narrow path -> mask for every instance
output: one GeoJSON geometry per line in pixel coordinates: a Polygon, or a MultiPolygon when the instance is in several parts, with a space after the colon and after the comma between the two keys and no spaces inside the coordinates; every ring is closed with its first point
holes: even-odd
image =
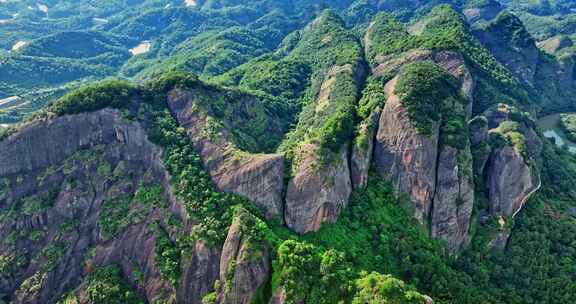
{"type": "Polygon", "coordinates": [[[512,216],[513,219],[523,208],[525,204],[531,196],[541,188],[541,179],[539,175],[538,180],[538,184],[536,188],[534,189],[529,193],[526,196],[523,200],[519,208],[512,216]]]}

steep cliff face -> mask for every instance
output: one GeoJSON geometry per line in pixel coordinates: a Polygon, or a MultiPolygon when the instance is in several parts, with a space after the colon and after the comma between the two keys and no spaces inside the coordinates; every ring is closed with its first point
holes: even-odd
{"type": "Polygon", "coordinates": [[[374,159],[379,172],[383,176],[391,180],[398,193],[407,193],[415,207],[415,217],[422,223],[426,223],[430,212],[432,202],[436,188],[436,174],[439,134],[440,123],[436,122],[432,125],[431,136],[421,135],[414,127],[400,99],[394,92],[398,80],[396,77],[386,85],[386,91],[389,96],[382,112],[374,149],[374,159]]]}
{"type": "Polygon", "coordinates": [[[218,303],[250,303],[268,280],[271,272],[269,247],[255,237],[263,222],[246,212],[237,214],[223,248],[194,240],[185,259],[181,259],[177,268],[170,266],[176,260],[169,260],[177,251],[170,251],[175,239],[191,233],[195,223],[189,220],[185,209],[171,191],[170,176],[164,168],[163,151],[147,139],[147,131],[140,123],[127,121],[117,110],[102,110],[95,112],[34,121],[20,128],[17,133],[0,142],[1,178],[4,186],[0,212],[0,234],[4,240],[0,245],[2,259],[11,259],[10,276],[3,276],[0,282],[0,293],[12,296],[13,303],[55,303],[65,295],[81,303],[92,303],[95,287],[91,285],[91,276],[104,266],[115,265],[128,285],[135,288],[133,295],[140,294],[150,301],[198,304],[214,289],[214,283],[219,280],[222,288],[218,290],[218,303]],[[46,144],[44,151],[37,148],[38,143],[46,144]]]}
{"type": "MultiPolygon", "coordinates": [[[[352,190],[348,160],[349,153],[346,145],[341,146],[339,153],[328,152],[318,143],[302,143],[295,149],[294,156],[292,177],[288,183],[284,216],[287,226],[299,233],[304,233],[318,230],[323,222],[335,222],[343,207],[345,207],[352,190]]],[[[350,82],[357,68],[350,65],[334,67],[327,71],[314,104],[314,114],[320,121],[323,112],[331,111],[335,101],[334,94],[336,87],[350,82]]]]}
{"type": "Polygon", "coordinates": [[[527,86],[533,86],[538,65],[540,61],[540,52],[533,39],[524,27],[521,21],[515,16],[508,12],[503,12],[493,21],[489,25],[485,31],[478,32],[477,35],[481,42],[489,48],[494,56],[516,76],[520,80],[527,86]]]}
{"type": "Polygon", "coordinates": [[[491,151],[484,173],[486,186],[489,194],[490,212],[495,215],[510,217],[516,215],[533,193],[540,188],[540,179],[534,163],[539,159],[542,148],[542,142],[535,132],[527,124],[524,120],[528,118],[518,118],[520,115],[517,109],[506,105],[500,105],[496,108],[486,112],[491,140],[491,151]]]}
{"type": "Polygon", "coordinates": [[[493,0],[489,0],[487,1],[483,1],[479,3],[474,3],[472,1],[463,9],[463,13],[470,24],[476,23],[480,21],[489,21],[493,19],[501,12],[503,8],[501,4],[497,1],[493,0]]]}
{"type": "Polygon", "coordinates": [[[3,294],[15,294],[14,303],[54,303],[63,294],[76,287],[83,276],[90,273],[92,267],[114,263],[120,265],[129,274],[138,266],[147,270],[140,282],[142,293],[151,295],[162,293],[175,294],[175,290],[163,279],[154,263],[155,234],[146,229],[147,225],[162,218],[165,213],[178,214],[180,210],[178,202],[167,192],[168,178],[163,167],[161,150],[147,140],[145,130],[137,123],[126,121],[118,111],[103,110],[94,113],[66,116],[46,121],[35,121],[22,127],[19,132],[0,143],[0,176],[10,184],[8,194],[2,201],[0,232],[4,241],[0,247],[1,256],[18,258],[11,275],[1,280],[0,289],[3,294]],[[130,194],[142,191],[143,187],[154,187],[157,201],[152,205],[137,196],[131,198],[130,194]]]}
{"type": "Polygon", "coordinates": [[[462,157],[471,157],[470,151],[469,147],[464,150],[459,150],[449,146],[443,146],[440,152],[438,160],[436,192],[434,198],[431,216],[431,233],[432,237],[444,240],[447,242],[449,248],[455,251],[460,249],[468,242],[470,237],[468,233],[471,221],[474,199],[474,188],[471,174],[466,172],[471,172],[471,162],[461,162],[462,157]]]}
{"type": "MultiPolygon", "coordinates": [[[[353,31],[333,12],[324,14],[286,41],[282,49],[247,66],[275,82],[287,81],[270,92],[291,87],[295,92],[274,95],[265,90],[256,93],[204,84],[195,77],[178,75],[131,87],[126,103],[97,90],[75,96],[80,105],[68,104],[62,108],[79,112],[107,106],[120,108],[66,116],[54,109],[0,141],[0,296],[13,303],[56,303],[67,295],[72,303],[92,303],[96,287],[90,282],[99,269],[115,265],[123,297],[139,296],[146,303],[224,304],[285,303],[349,302],[387,296],[388,288],[408,291],[405,295],[420,303],[433,303],[429,297],[420,297],[401,282],[363,270],[405,269],[413,284],[437,290],[424,279],[438,275],[441,301],[459,301],[454,295],[474,296],[459,288],[478,278],[452,266],[444,248],[429,241],[398,201],[410,200],[414,217],[432,238],[445,242],[450,253],[457,255],[469,243],[473,209],[479,212],[481,225],[496,218],[500,229],[488,246],[505,248],[511,229],[508,220],[519,212],[541,184],[535,167],[542,145],[529,116],[503,103],[471,119],[478,88],[497,100],[505,95],[493,91],[487,69],[499,69],[497,61],[484,65],[476,60],[491,53],[466,54],[465,48],[481,48],[480,44],[467,44],[458,50],[462,33],[445,8],[407,30],[403,25],[391,24],[393,31],[375,31],[375,21],[369,25],[365,39],[366,55],[353,31]],[[302,109],[297,126],[290,133],[280,115],[290,116],[302,109]],[[445,269],[437,273],[418,260],[424,255],[445,269]],[[359,90],[371,94],[367,84],[377,84],[372,100],[363,101],[359,90]],[[368,181],[370,166],[385,180],[368,181]],[[352,195],[351,209],[337,222],[352,195]],[[371,66],[369,81],[366,77],[365,60],[371,66]],[[293,79],[295,74],[311,79],[293,79]],[[271,103],[286,103],[274,109],[271,103]]],[[[533,85],[543,67],[529,45],[524,51],[520,40],[510,48],[502,48],[501,60],[519,52],[522,60],[505,62],[528,87],[533,85]]],[[[472,22],[491,19],[499,8],[493,1],[484,1],[489,5],[464,11],[472,22]]],[[[497,37],[499,29],[493,24],[485,45],[497,48],[511,37],[497,37]]],[[[568,86],[574,71],[569,61],[560,73],[568,86]]],[[[249,83],[255,75],[245,71],[229,74],[249,83]]],[[[515,21],[501,19],[498,26],[515,28],[515,21]]],[[[385,8],[388,1],[372,2],[385,8]]],[[[515,32],[521,40],[525,32],[515,32]]]]}
{"type": "MultiPolygon", "coordinates": [[[[375,144],[374,157],[380,174],[390,179],[395,186],[398,193],[407,193],[415,207],[415,217],[423,224],[430,223],[432,237],[447,241],[451,250],[455,251],[468,241],[468,232],[473,206],[474,198],[472,168],[472,157],[468,138],[464,137],[460,148],[455,148],[446,142],[449,136],[446,121],[439,120],[433,123],[429,135],[423,135],[415,126],[401,100],[395,93],[398,80],[398,75],[386,85],[387,100],[381,115],[375,144]]],[[[468,101],[464,104],[452,104],[452,113],[460,113],[461,119],[470,116],[474,86],[474,82],[464,62],[463,57],[456,53],[448,52],[412,51],[399,58],[391,58],[390,66],[385,62],[386,58],[377,58],[376,73],[399,73],[404,66],[412,61],[433,61],[460,81],[460,89],[468,101]]]]}
{"type": "Polygon", "coordinates": [[[220,248],[215,248],[199,240],[195,245],[192,253],[192,257],[183,267],[182,280],[178,295],[178,299],[177,303],[182,303],[193,304],[202,303],[203,297],[211,292],[214,288],[214,284],[219,278],[219,265],[221,254],[220,248]]]}
{"type": "MultiPolygon", "coordinates": [[[[345,207],[353,189],[349,162],[350,156],[348,138],[342,142],[337,143],[338,147],[326,147],[326,143],[311,141],[303,141],[294,151],[294,158],[292,166],[292,176],[287,187],[285,203],[285,220],[288,227],[299,233],[304,233],[318,230],[323,222],[335,222],[341,210],[345,207]]],[[[340,115],[347,115],[350,113],[328,114],[339,107],[344,108],[348,106],[342,102],[353,103],[357,101],[358,82],[363,76],[364,71],[360,64],[353,65],[349,64],[342,66],[335,66],[329,69],[326,73],[315,100],[308,111],[313,112],[314,124],[321,125],[329,124],[336,119],[345,119],[340,115]],[[341,88],[348,88],[356,92],[343,92],[341,88]],[[345,94],[349,96],[340,97],[345,94]]]]}
{"type": "Polygon", "coordinates": [[[531,172],[532,170],[523,157],[512,147],[504,147],[493,152],[488,165],[488,175],[487,180],[490,196],[490,209],[491,213],[509,216],[515,215],[522,207],[528,198],[538,186],[538,182],[531,172]]]}
{"type": "Polygon", "coordinates": [[[213,181],[220,190],[241,195],[246,197],[254,202],[263,209],[268,217],[282,216],[282,198],[284,171],[284,156],[280,154],[251,154],[241,151],[234,145],[230,131],[224,124],[220,123],[199,106],[195,102],[191,93],[183,90],[175,89],[168,94],[168,104],[173,114],[179,123],[187,132],[194,144],[194,148],[201,155],[204,166],[211,176],[213,181]]]}
{"type": "Polygon", "coordinates": [[[372,112],[366,120],[362,122],[358,128],[357,137],[352,148],[352,152],[350,164],[351,176],[351,181],[354,189],[356,190],[365,187],[368,181],[368,174],[372,160],[376,135],[381,114],[381,109],[378,108],[372,112]]]}
{"type": "Polygon", "coordinates": [[[431,233],[433,237],[444,240],[448,243],[448,247],[454,251],[462,249],[469,240],[469,230],[475,198],[474,191],[473,162],[470,140],[466,125],[472,112],[475,82],[461,55],[451,52],[441,52],[435,56],[436,62],[459,81],[461,94],[464,98],[464,103],[453,103],[449,109],[452,114],[458,113],[459,117],[450,117],[451,114],[445,115],[444,124],[441,130],[441,143],[438,157],[437,182],[431,217],[431,233]],[[449,126],[455,122],[462,125],[455,135],[449,126]]]}
{"type": "Polygon", "coordinates": [[[335,222],[342,209],[347,205],[348,198],[352,192],[352,187],[350,179],[350,172],[347,158],[348,152],[345,148],[328,163],[323,164],[324,160],[320,160],[317,146],[310,144],[301,146],[297,152],[298,165],[295,169],[295,173],[288,185],[286,197],[285,219],[287,226],[299,233],[304,233],[318,230],[323,222],[335,222]]]}
{"type": "Polygon", "coordinates": [[[473,169],[474,175],[477,181],[483,180],[483,175],[484,169],[489,159],[491,150],[490,146],[488,143],[488,122],[485,116],[477,116],[470,120],[468,125],[470,137],[471,148],[473,152],[473,169]]]}
{"type": "MultiPolygon", "coordinates": [[[[126,152],[134,152],[136,157],[140,157],[147,161],[157,160],[159,152],[156,148],[155,153],[145,153],[137,147],[144,147],[152,149],[147,143],[146,134],[137,124],[129,124],[124,121],[119,113],[111,110],[104,110],[97,113],[82,114],[73,116],[65,116],[55,120],[41,121],[34,121],[26,125],[16,134],[1,142],[2,148],[0,152],[1,163],[0,174],[3,176],[14,175],[25,172],[38,173],[39,170],[58,164],[79,150],[92,148],[99,145],[120,144],[132,149],[126,152]]],[[[33,185],[27,185],[29,193],[34,190],[33,185]]]]}
{"type": "Polygon", "coordinates": [[[257,229],[257,220],[251,215],[240,209],[234,221],[230,227],[226,241],[223,247],[220,263],[220,286],[217,297],[217,302],[224,304],[248,304],[253,303],[257,296],[261,296],[267,283],[271,272],[270,247],[261,240],[255,240],[254,237],[247,233],[251,230],[257,229]]]}

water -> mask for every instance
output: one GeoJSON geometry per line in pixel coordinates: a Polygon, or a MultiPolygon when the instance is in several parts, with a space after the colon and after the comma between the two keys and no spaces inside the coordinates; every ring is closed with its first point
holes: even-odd
{"type": "Polygon", "coordinates": [[[560,135],[553,130],[547,130],[545,131],[544,132],[544,137],[549,138],[553,138],[555,139],[555,143],[559,146],[563,146],[564,145],[564,141],[560,135]]]}
{"type": "Polygon", "coordinates": [[[576,153],[576,143],[569,140],[564,132],[560,127],[560,114],[552,114],[539,119],[537,123],[539,127],[543,130],[544,137],[549,138],[554,138],[555,142],[557,146],[562,147],[566,145],[571,153],[576,153]]]}

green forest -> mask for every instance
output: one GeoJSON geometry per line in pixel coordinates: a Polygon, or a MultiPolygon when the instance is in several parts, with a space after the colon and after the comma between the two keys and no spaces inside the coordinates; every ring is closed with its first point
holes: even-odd
{"type": "Polygon", "coordinates": [[[570,26],[576,7],[571,1],[472,1],[261,0],[248,2],[239,0],[51,1],[7,1],[0,2],[0,239],[0,303],[109,304],[113,303],[196,304],[254,303],[305,304],[379,304],[572,303],[576,293],[576,155],[569,143],[576,140],[574,27],[570,26]],[[541,121],[551,114],[558,116],[552,127],[541,121]]]}

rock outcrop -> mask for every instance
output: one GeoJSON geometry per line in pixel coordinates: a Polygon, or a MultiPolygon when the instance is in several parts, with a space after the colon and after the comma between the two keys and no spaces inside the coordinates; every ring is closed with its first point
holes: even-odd
{"type": "Polygon", "coordinates": [[[520,20],[511,13],[504,11],[493,21],[489,25],[485,31],[478,31],[477,36],[482,43],[488,48],[498,61],[504,65],[510,71],[524,84],[528,86],[533,86],[538,67],[540,60],[540,52],[534,40],[527,31],[520,20]]]}
{"type": "Polygon", "coordinates": [[[471,148],[473,152],[473,170],[475,178],[479,180],[483,180],[483,175],[484,169],[489,159],[490,155],[491,149],[488,143],[488,122],[485,116],[476,116],[470,121],[468,125],[470,138],[471,148]]]}
{"type": "MultiPolygon", "coordinates": [[[[332,148],[323,147],[316,141],[305,140],[294,149],[294,158],[292,166],[292,177],[288,183],[286,191],[284,218],[287,226],[297,233],[304,233],[318,230],[323,222],[336,222],[341,210],[345,207],[352,192],[352,186],[350,164],[349,141],[341,142],[337,152],[332,148]]],[[[323,125],[334,111],[332,107],[344,107],[343,103],[349,103],[356,102],[357,92],[341,92],[342,88],[356,89],[365,71],[360,64],[348,64],[340,66],[334,66],[326,71],[315,101],[308,110],[314,113],[314,124],[323,125]],[[347,94],[344,100],[339,96],[347,94]]]]}
{"type": "Polygon", "coordinates": [[[327,163],[319,157],[318,147],[313,144],[301,145],[296,152],[297,166],[294,170],[295,174],[288,184],[286,197],[285,218],[286,225],[298,233],[304,233],[318,230],[323,222],[335,222],[342,209],[346,206],[352,191],[348,161],[348,152],[345,146],[340,153],[327,163]]]}
{"type": "MultiPolygon", "coordinates": [[[[429,136],[423,135],[416,129],[400,99],[394,92],[399,77],[397,76],[386,84],[385,90],[388,97],[380,118],[374,150],[374,157],[379,173],[391,181],[398,194],[406,193],[414,205],[416,218],[423,224],[430,224],[432,236],[446,241],[453,252],[461,248],[468,240],[468,231],[471,219],[474,200],[473,162],[469,142],[462,143],[464,148],[457,149],[442,143],[442,120],[433,123],[429,136]]],[[[475,84],[462,56],[453,52],[437,52],[416,50],[394,58],[377,57],[378,62],[374,67],[374,73],[398,74],[404,65],[414,61],[433,61],[460,81],[461,90],[468,102],[464,105],[453,105],[453,111],[460,113],[465,117],[469,117],[471,113],[473,93],[475,84]]]]}
{"type": "Polygon", "coordinates": [[[360,189],[366,186],[368,179],[368,175],[374,149],[374,143],[378,128],[379,121],[381,114],[381,110],[378,109],[373,112],[370,115],[366,120],[361,123],[358,129],[356,141],[354,142],[350,164],[351,176],[351,181],[354,189],[360,189]]]}
{"type": "Polygon", "coordinates": [[[396,77],[386,85],[387,100],[381,115],[374,150],[374,157],[377,169],[381,175],[390,180],[398,193],[407,193],[415,208],[415,217],[423,224],[427,222],[430,213],[432,202],[436,188],[436,173],[440,123],[436,122],[432,125],[431,136],[421,135],[412,124],[405,108],[402,104],[399,97],[393,93],[398,79],[396,77]]]}
{"type": "Polygon", "coordinates": [[[139,224],[131,226],[123,233],[109,242],[102,243],[95,246],[95,255],[89,262],[89,267],[100,265],[119,265],[123,273],[130,274],[143,270],[143,282],[138,282],[141,291],[148,299],[152,299],[161,294],[168,295],[165,299],[169,303],[176,303],[176,291],[170,283],[163,279],[155,261],[155,253],[156,235],[145,227],[152,222],[144,222],[139,224]]]}
{"type": "Polygon", "coordinates": [[[178,293],[178,303],[195,304],[201,303],[204,296],[208,294],[213,290],[215,281],[219,279],[219,264],[221,253],[220,248],[214,248],[201,241],[195,244],[192,255],[192,259],[182,267],[184,270],[182,275],[182,279],[180,289],[178,293]]]}
{"type": "Polygon", "coordinates": [[[490,213],[495,214],[509,216],[515,215],[522,207],[529,197],[539,186],[539,182],[532,169],[521,154],[512,147],[509,146],[493,151],[488,165],[487,184],[489,190],[490,206],[490,213]]]}
{"type": "Polygon", "coordinates": [[[214,118],[210,116],[195,103],[191,93],[183,90],[175,89],[170,92],[168,98],[168,104],[174,116],[182,127],[186,129],[194,144],[195,149],[201,157],[205,168],[210,174],[214,183],[219,190],[244,196],[257,204],[265,213],[267,217],[282,216],[282,198],[284,171],[284,156],[280,154],[251,154],[241,151],[233,144],[231,132],[224,126],[213,123],[214,118]],[[215,125],[215,130],[208,131],[211,123],[215,125]]]}
{"type": "MultiPolygon", "coordinates": [[[[242,196],[255,203],[269,219],[280,218],[287,227],[299,234],[318,231],[322,224],[336,222],[354,190],[367,186],[369,168],[373,163],[379,174],[391,183],[398,198],[407,196],[414,210],[414,216],[435,239],[445,241],[451,253],[456,254],[468,243],[476,185],[487,194],[489,210],[484,212],[500,219],[500,232],[490,246],[504,248],[510,233],[506,220],[515,216],[541,184],[534,167],[542,145],[529,119],[505,105],[471,119],[475,92],[475,82],[463,56],[457,52],[415,49],[399,54],[376,55],[369,58],[373,75],[384,81],[385,102],[364,119],[356,130],[357,141],[351,141],[356,112],[359,87],[364,77],[364,58],[339,60],[322,67],[316,62],[310,63],[313,84],[305,97],[310,111],[301,116],[305,131],[287,144],[292,163],[289,179],[285,168],[286,156],[280,153],[260,154],[246,152],[236,129],[240,123],[220,118],[240,108],[245,110],[229,115],[240,116],[253,110],[251,102],[223,110],[197,99],[200,94],[192,88],[167,91],[168,109],[178,124],[173,132],[187,134],[217,190],[242,196]],[[417,128],[412,106],[396,88],[407,65],[418,61],[440,68],[448,93],[422,115],[433,113],[429,133],[417,128]]],[[[262,220],[236,205],[236,199],[220,195],[205,187],[206,202],[222,202],[222,212],[209,213],[202,225],[189,218],[185,210],[210,209],[215,204],[186,209],[172,191],[172,187],[188,186],[195,176],[173,185],[164,164],[163,150],[148,139],[148,104],[142,106],[142,122],[129,121],[125,116],[133,113],[138,106],[135,100],[120,111],[108,109],[94,112],[31,121],[0,142],[0,240],[0,260],[11,276],[0,275],[0,295],[9,294],[11,303],[57,303],[66,292],[77,295],[81,303],[87,302],[86,279],[97,267],[117,264],[128,284],[149,302],[199,304],[208,299],[220,304],[250,304],[271,296],[271,303],[285,303],[289,285],[281,286],[271,295],[273,247],[268,242],[269,235],[262,220]],[[138,189],[158,185],[155,201],[147,205],[136,199],[138,189]],[[235,213],[222,248],[221,240],[234,209],[235,213]],[[202,232],[209,236],[203,241],[197,238],[202,232]]],[[[539,59],[529,38],[520,30],[516,48],[496,50],[495,54],[528,85],[533,85],[539,59]],[[508,59],[512,54],[521,54],[522,60],[508,59]]],[[[496,37],[500,26],[517,26],[514,18],[502,15],[483,42],[495,49],[508,37],[496,37]]],[[[490,7],[467,9],[466,15],[472,22],[494,17],[497,11],[495,1],[488,1],[490,7]]],[[[322,46],[338,40],[328,32],[318,39],[322,46]]],[[[424,35],[428,20],[414,27],[414,33],[424,35]]],[[[320,17],[305,30],[312,31],[322,26],[320,17]]],[[[374,42],[368,29],[366,48],[371,48],[374,42]]],[[[259,123],[264,125],[272,119],[267,114],[259,123]]],[[[201,169],[194,166],[181,171],[194,172],[201,169]]],[[[273,127],[279,133],[282,128],[279,123],[273,127]]],[[[433,91],[430,85],[422,94],[433,91]]],[[[196,197],[180,193],[181,197],[196,197]]]]}
{"type": "Polygon", "coordinates": [[[534,167],[536,160],[540,157],[542,142],[533,129],[523,120],[528,118],[517,118],[521,116],[517,109],[508,105],[500,104],[485,113],[490,130],[491,136],[500,136],[506,142],[499,144],[493,143],[488,161],[484,168],[485,184],[489,193],[490,213],[494,215],[511,217],[517,214],[532,194],[540,188],[540,178],[534,167]]]}
{"type": "Polygon", "coordinates": [[[5,257],[17,252],[20,262],[13,270],[11,279],[0,281],[0,294],[15,294],[14,303],[55,303],[62,295],[78,286],[83,275],[92,267],[114,263],[120,265],[127,274],[137,266],[146,268],[140,292],[150,295],[166,292],[175,296],[176,291],[162,279],[154,262],[155,235],[144,228],[150,223],[164,217],[161,208],[178,216],[178,203],[169,192],[169,179],[163,165],[162,150],[148,141],[144,128],[139,123],[126,121],[120,112],[112,110],[102,110],[95,112],[61,117],[49,120],[39,120],[23,125],[18,132],[0,143],[0,177],[10,184],[8,193],[0,203],[2,215],[12,209],[13,216],[0,219],[0,234],[3,239],[14,239],[0,245],[0,254],[5,257]],[[159,201],[157,208],[146,209],[138,205],[131,205],[128,214],[123,214],[132,225],[123,230],[117,231],[114,239],[109,241],[99,216],[107,202],[121,203],[125,196],[151,180],[156,181],[163,190],[164,207],[159,201]],[[17,208],[23,201],[44,203],[30,206],[25,212],[17,208]],[[93,250],[93,256],[85,260],[88,250],[93,250]],[[20,237],[11,235],[20,230],[20,237]],[[141,214],[141,218],[132,216],[137,213],[141,214]]]}
{"type": "MultiPolygon", "coordinates": [[[[0,176],[14,175],[19,173],[36,172],[60,163],[77,151],[84,149],[89,149],[101,145],[120,144],[125,148],[129,149],[126,153],[150,162],[158,160],[159,148],[153,148],[147,140],[146,132],[136,123],[127,123],[119,112],[111,110],[101,110],[103,111],[60,117],[53,120],[31,122],[23,126],[18,133],[0,142],[0,176]]],[[[29,185],[31,189],[26,190],[31,191],[35,190],[35,185],[29,185]]]]}
{"type": "Polygon", "coordinates": [[[462,11],[470,25],[480,21],[489,21],[495,18],[502,10],[502,5],[498,1],[494,0],[485,1],[479,5],[469,5],[462,11]]]}
{"type": "Polygon", "coordinates": [[[267,283],[271,272],[270,247],[261,240],[254,240],[253,236],[247,235],[248,230],[255,229],[254,225],[256,220],[253,216],[244,211],[239,211],[230,228],[223,248],[220,263],[220,290],[218,290],[217,302],[221,304],[251,304],[259,291],[263,290],[263,285],[267,283]]]}
{"type": "Polygon", "coordinates": [[[462,246],[468,242],[469,238],[468,232],[472,215],[474,198],[474,187],[471,167],[471,163],[462,162],[462,158],[471,157],[470,148],[461,150],[448,146],[443,146],[440,152],[438,161],[436,191],[433,202],[431,217],[431,233],[432,237],[444,240],[448,243],[448,247],[453,250],[461,249],[462,246]]]}

